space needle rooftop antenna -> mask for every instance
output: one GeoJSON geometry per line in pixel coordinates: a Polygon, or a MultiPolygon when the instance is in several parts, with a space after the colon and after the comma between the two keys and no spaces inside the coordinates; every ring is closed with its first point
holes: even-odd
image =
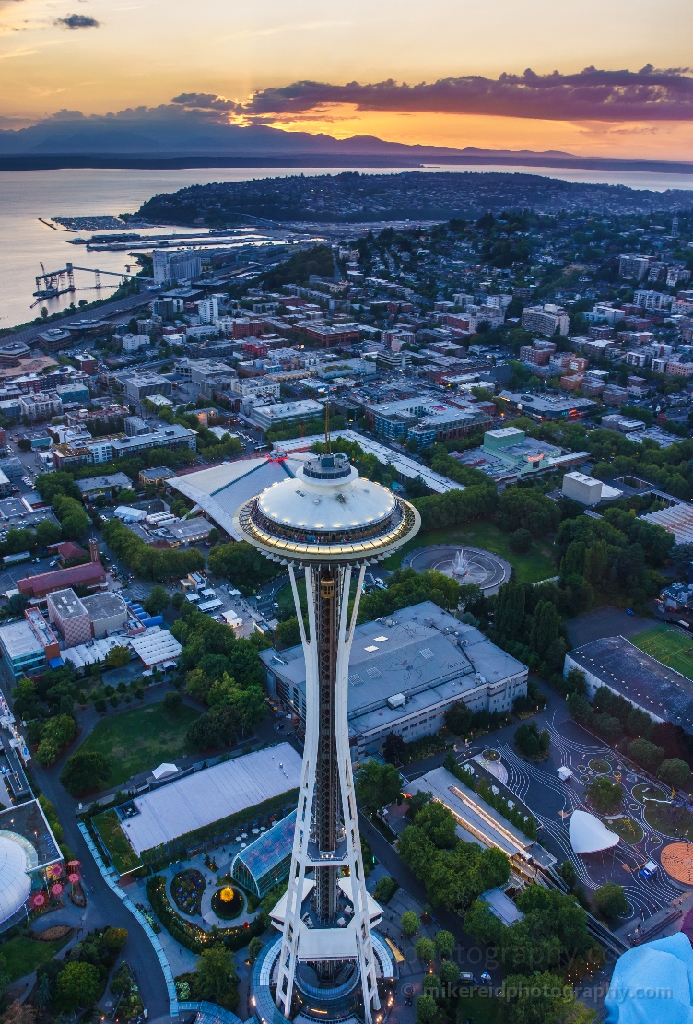
{"type": "Polygon", "coordinates": [[[283,936],[268,952],[259,975],[285,1018],[300,1016],[324,1021],[357,1014],[370,1024],[380,1007],[378,979],[388,952],[378,937],[371,935],[371,926],[382,918],[378,904],[366,893],[347,725],[348,665],[366,567],[399,549],[419,531],[421,517],[413,506],[384,487],[360,476],[346,454],[329,452],[329,424],[326,416],[326,452],[310,457],[295,474],[243,503],[233,519],[237,533],[270,559],[287,566],[305,660],[306,697],[305,740],[296,823],[287,891],[270,915],[283,936]],[[305,630],[295,573],[298,567],[304,568],[309,626],[305,630]],[[357,577],[351,616],[347,615],[352,575],[357,577]]]}

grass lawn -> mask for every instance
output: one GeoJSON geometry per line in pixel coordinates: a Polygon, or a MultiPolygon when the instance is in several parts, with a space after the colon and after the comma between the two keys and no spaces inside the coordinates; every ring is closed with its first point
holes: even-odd
{"type": "Polygon", "coordinates": [[[411,550],[428,546],[450,544],[463,544],[487,550],[504,558],[514,567],[518,583],[535,583],[553,577],[557,572],[553,544],[547,541],[534,539],[529,552],[519,555],[511,552],[508,545],[510,535],[501,531],[492,520],[477,520],[448,528],[419,533],[399,551],[383,562],[384,569],[395,570],[400,568],[402,557],[411,550]]]}
{"type": "Polygon", "coordinates": [[[639,823],[629,817],[624,818],[605,819],[605,823],[608,829],[614,832],[625,842],[629,844],[634,844],[639,842],[643,837],[643,830],[639,823]]]}
{"type": "Polygon", "coordinates": [[[645,783],[642,783],[635,786],[632,791],[632,795],[639,803],[644,803],[646,798],[661,800],[665,800],[669,796],[668,792],[645,783]]]}
{"type": "Polygon", "coordinates": [[[130,844],[122,830],[119,818],[115,810],[111,809],[92,818],[92,824],[98,832],[112,859],[115,868],[122,874],[129,872],[140,866],[142,862],[130,844]]]}
{"type": "Polygon", "coordinates": [[[669,805],[665,805],[647,802],[645,806],[644,817],[651,826],[664,835],[678,839],[685,839],[693,842],[693,816],[683,808],[678,809],[677,819],[673,823],[667,816],[669,805]]]}
{"type": "Polygon", "coordinates": [[[186,733],[200,713],[185,705],[173,712],[164,711],[162,702],[107,717],[99,721],[81,747],[80,751],[99,752],[111,758],[113,763],[111,777],[101,788],[106,789],[125,782],[136,774],[156,767],[161,763],[195,752],[196,748],[187,742],[186,733]]]}
{"type": "Polygon", "coordinates": [[[22,936],[17,937],[0,946],[0,953],[5,957],[10,983],[33,972],[43,963],[53,958],[66,944],[72,936],[68,935],[63,938],[52,942],[45,942],[22,936]]]}
{"type": "Polygon", "coordinates": [[[507,1018],[507,1003],[498,998],[483,996],[477,991],[468,996],[460,997],[458,1004],[457,1019],[458,1024],[465,1024],[466,1020],[472,1021],[476,1024],[502,1024],[503,1020],[507,1018]]]}
{"type": "Polygon", "coordinates": [[[668,627],[664,625],[660,625],[654,628],[630,637],[630,642],[658,661],[688,678],[693,680],[693,639],[680,631],[668,627]]]}
{"type": "Polygon", "coordinates": [[[604,774],[610,772],[612,766],[604,759],[598,758],[590,761],[589,766],[595,773],[604,774]]]}

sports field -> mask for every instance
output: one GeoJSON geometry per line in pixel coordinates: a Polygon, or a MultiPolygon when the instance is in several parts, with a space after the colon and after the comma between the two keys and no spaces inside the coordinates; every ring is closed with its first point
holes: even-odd
{"type": "Polygon", "coordinates": [[[693,637],[688,635],[677,629],[662,625],[630,637],[630,642],[658,661],[692,680],[693,680],[693,637]]]}

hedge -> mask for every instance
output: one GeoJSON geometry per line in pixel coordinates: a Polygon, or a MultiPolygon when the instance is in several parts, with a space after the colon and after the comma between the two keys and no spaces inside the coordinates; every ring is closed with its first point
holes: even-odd
{"type": "Polygon", "coordinates": [[[173,909],[166,893],[166,878],[158,875],[147,879],[147,896],[154,912],[172,937],[181,945],[198,954],[218,941],[232,951],[237,951],[246,946],[252,937],[262,935],[269,924],[266,915],[262,912],[248,925],[229,928],[213,928],[211,932],[207,932],[199,926],[187,921],[173,909]]]}

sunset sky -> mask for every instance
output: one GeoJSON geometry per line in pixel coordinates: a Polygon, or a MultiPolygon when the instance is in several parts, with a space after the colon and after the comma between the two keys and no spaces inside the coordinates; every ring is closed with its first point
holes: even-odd
{"type": "Polygon", "coordinates": [[[565,0],[485,0],[484,4],[462,0],[356,0],[342,5],[303,0],[118,0],[0,0],[0,128],[22,127],[63,110],[103,115],[133,107],[183,106],[205,118],[261,123],[340,137],[371,133],[389,141],[502,149],[560,149],[582,154],[690,160],[693,156],[693,69],[689,68],[693,35],[693,6],[689,0],[584,0],[579,4],[565,0]],[[598,75],[629,69],[631,76],[598,75]]]}

